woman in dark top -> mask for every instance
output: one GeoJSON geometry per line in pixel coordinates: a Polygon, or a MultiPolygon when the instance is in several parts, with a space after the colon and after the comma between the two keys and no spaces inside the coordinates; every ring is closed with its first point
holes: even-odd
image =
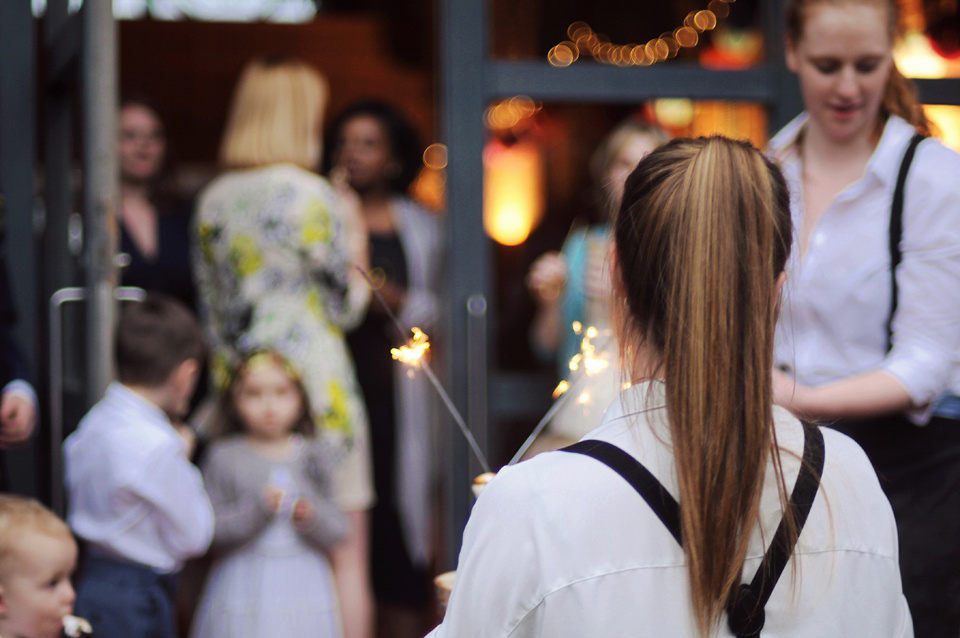
{"type": "Polygon", "coordinates": [[[118,153],[121,189],[120,242],[121,284],[169,294],[196,311],[196,295],[189,257],[189,231],[192,206],[190,202],[175,195],[169,186],[166,136],[163,123],[155,108],[142,98],[129,98],[122,101],[119,116],[118,153]]]}
{"type": "MultiPolygon", "coordinates": [[[[393,638],[419,637],[430,627],[423,624],[430,607],[430,493],[432,429],[436,420],[432,407],[435,396],[421,375],[398,374],[388,352],[411,335],[402,335],[381,305],[375,302],[370,305],[362,324],[347,336],[368,411],[377,502],[371,516],[371,575],[378,608],[378,636],[393,638]]],[[[406,329],[416,326],[431,335],[439,317],[438,285],[443,235],[439,215],[424,209],[405,194],[420,169],[422,149],[412,126],[398,110],[383,102],[365,101],[351,105],[335,119],[326,138],[332,146],[324,155],[330,169],[340,174],[357,193],[369,238],[371,278],[381,296],[406,329]]]]}

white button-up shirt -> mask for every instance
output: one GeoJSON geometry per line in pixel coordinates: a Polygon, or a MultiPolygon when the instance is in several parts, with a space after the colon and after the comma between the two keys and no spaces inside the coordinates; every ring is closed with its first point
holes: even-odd
{"type": "Polygon", "coordinates": [[[184,560],[203,553],[209,545],[213,534],[213,513],[200,473],[185,456],[183,443],[165,414],[155,405],[121,384],[112,383],[104,396],[81,421],[76,432],[70,435],[64,444],[66,482],[69,499],[68,522],[76,534],[106,554],[147,566],[161,572],[173,572],[181,567],[184,560]]]}
{"type": "MultiPolygon", "coordinates": [[[[893,349],[886,353],[886,322],[890,314],[891,290],[889,227],[891,204],[901,160],[915,128],[899,117],[889,117],[879,142],[866,167],[863,177],[841,192],[826,209],[811,234],[806,255],[800,255],[799,238],[803,213],[802,165],[796,142],[807,118],[802,114],[776,135],[770,144],[770,154],[780,162],[791,191],[791,210],[795,230],[775,348],[775,363],[792,371],[800,383],[815,386],[876,369],[887,371],[903,385],[915,405],[924,406],[949,390],[960,389],[960,155],[933,139],[923,141],[918,147],[905,184],[901,263],[897,270],[899,301],[893,324],[893,349]]],[[[925,410],[914,411],[914,420],[924,422],[925,410]]]]}
{"type": "MultiPolygon", "coordinates": [[[[620,475],[593,458],[557,451],[502,469],[481,493],[466,528],[455,583],[443,623],[429,638],[484,638],[682,637],[698,635],[690,602],[688,571],[682,548],[642,498],[620,475]]],[[[783,638],[903,638],[913,636],[911,617],[901,588],[896,527],[891,508],[863,451],[845,435],[824,428],[825,458],[821,486],[795,549],[796,560],[788,563],[765,608],[766,622],[762,635],[783,638]]],[[[662,385],[644,383],[626,390],[607,412],[601,425],[585,437],[610,442],[641,461],[675,498],[679,492],[662,385]]],[[[752,579],[781,518],[776,479],[770,465],[760,503],[760,525],[751,535],[743,581],[752,579]]],[[[785,410],[776,407],[774,416],[787,490],[793,489],[804,444],[802,425],[785,410]]],[[[725,620],[713,637],[731,637],[725,620]]]]}

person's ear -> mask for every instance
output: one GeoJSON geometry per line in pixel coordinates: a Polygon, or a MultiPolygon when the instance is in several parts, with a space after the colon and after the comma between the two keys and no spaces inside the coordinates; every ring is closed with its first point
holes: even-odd
{"type": "Polygon", "coordinates": [[[177,387],[184,388],[189,388],[191,392],[197,380],[200,368],[198,360],[194,358],[189,358],[180,363],[174,372],[177,387]]]}
{"type": "Polygon", "coordinates": [[[775,285],[776,287],[776,293],[777,297],[781,297],[783,287],[787,279],[787,275],[785,269],[777,276],[775,285]]]}
{"type": "Polygon", "coordinates": [[[8,616],[9,611],[6,604],[5,589],[1,584],[0,586],[0,618],[4,618],[8,616]]]}
{"type": "Polygon", "coordinates": [[[622,298],[624,295],[624,289],[623,282],[620,271],[616,248],[614,241],[610,241],[607,252],[607,260],[609,267],[610,282],[613,295],[617,298],[622,298]]]}
{"type": "Polygon", "coordinates": [[[799,66],[795,43],[792,39],[788,38],[785,44],[785,60],[787,68],[792,72],[797,73],[798,68],[799,66]]]}

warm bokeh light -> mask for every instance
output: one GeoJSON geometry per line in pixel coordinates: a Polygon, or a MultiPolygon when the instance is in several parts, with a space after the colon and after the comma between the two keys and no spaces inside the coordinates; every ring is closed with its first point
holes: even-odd
{"type": "Polygon", "coordinates": [[[572,22],[567,29],[567,36],[571,39],[560,42],[548,50],[547,59],[550,65],[560,67],[569,66],[583,55],[589,55],[599,62],[621,66],[646,66],[675,57],[681,48],[696,47],[700,40],[699,32],[714,30],[720,21],[729,15],[729,3],[735,0],[710,0],[706,9],[689,12],[684,19],[683,24],[672,31],[663,33],[659,38],[654,38],[643,44],[618,44],[610,42],[606,36],[597,33],[584,21],[572,22]]]}
{"type": "Polygon", "coordinates": [[[714,13],[718,19],[723,19],[728,17],[730,11],[728,3],[722,0],[711,0],[708,5],[708,10],[714,13]]]}
{"type": "Polygon", "coordinates": [[[446,168],[448,159],[447,148],[444,144],[438,143],[432,143],[424,150],[423,157],[423,164],[430,169],[439,170],[446,168]]]}
{"type": "Polygon", "coordinates": [[[717,16],[711,11],[707,10],[703,10],[698,12],[694,15],[693,22],[697,29],[701,31],[713,30],[717,25],[717,16]]]}
{"type": "Polygon", "coordinates": [[[512,129],[537,113],[542,108],[528,96],[516,96],[496,103],[487,108],[485,115],[485,124],[491,130],[500,132],[512,129]]]}
{"type": "Polygon", "coordinates": [[[653,108],[656,121],[668,129],[684,129],[690,125],[694,116],[694,106],[692,100],[685,98],[661,98],[654,101],[653,108]]]}
{"type": "Polygon", "coordinates": [[[767,142],[767,113],[762,105],[750,103],[735,103],[720,101],[698,101],[693,103],[694,115],[691,121],[691,127],[684,134],[693,137],[718,134],[737,139],[746,139],[759,148],[764,148],[767,142]]]}
{"type": "Polygon", "coordinates": [[[483,222],[486,233],[500,244],[511,246],[523,243],[540,220],[543,212],[543,167],[540,152],[536,144],[528,141],[521,141],[508,145],[498,140],[491,140],[484,150],[484,201],[483,222]]]}
{"type": "Polygon", "coordinates": [[[680,46],[685,47],[693,47],[697,45],[699,40],[699,35],[695,28],[685,26],[677,29],[674,33],[674,37],[680,46]]]}
{"type": "Polygon", "coordinates": [[[960,106],[952,105],[924,105],[924,112],[931,121],[936,129],[937,135],[943,143],[957,151],[960,152],[960,106]]]}
{"type": "Polygon", "coordinates": [[[548,53],[548,62],[553,66],[561,67],[568,66],[577,60],[579,53],[577,46],[570,42],[562,42],[551,49],[548,53]]]}
{"type": "Polygon", "coordinates": [[[908,77],[917,78],[944,78],[947,72],[947,61],[935,52],[931,46],[928,38],[920,32],[913,31],[906,34],[896,46],[893,53],[895,62],[901,73],[908,77]]]}
{"type": "Polygon", "coordinates": [[[569,389],[570,385],[568,381],[563,380],[558,383],[552,394],[552,399],[557,399],[569,389]]]}

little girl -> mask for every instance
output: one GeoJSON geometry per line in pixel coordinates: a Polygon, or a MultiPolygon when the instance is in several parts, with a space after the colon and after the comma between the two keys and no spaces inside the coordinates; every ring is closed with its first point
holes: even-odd
{"type": "Polygon", "coordinates": [[[310,419],[307,398],[297,373],[281,355],[263,351],[247,358],[238,367],[222,405],[221,438],[212,444],[203,467],[204,480],[215,512],[215,533],[212,548],[215,560],[192,629],[192,638],[231,638],[285,636],[340,637],[341,630],[331,571],[326,551],[347,535],[347,521],[332,500],[329,474],[333,463],[328,452],[313,435],[316,428],[310,419]]]}

